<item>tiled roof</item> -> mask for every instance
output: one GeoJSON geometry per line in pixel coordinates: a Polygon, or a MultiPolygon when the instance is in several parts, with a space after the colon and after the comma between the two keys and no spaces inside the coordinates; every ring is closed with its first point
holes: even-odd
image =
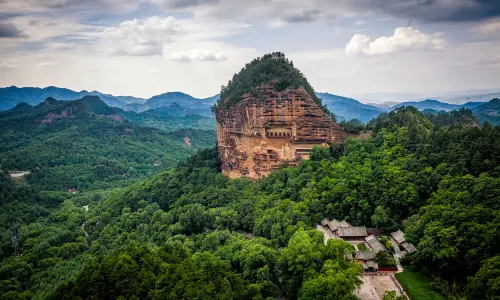
{"type": "Polygon", "coordinates": [[[338,235],[341,237],[365,237],[368,235],[365,227],[364,226],[360,226],[358,227],[342,227],[338,229],[338,235]]]}
{"type": "Polygon", "coordinates": [[[366,236],[365,241],[368,243],[375,253],[377,253],[381,251],[386,251],[386,249],[382,243],[373,235],[371,235],[367,237],[366,236]]]}
{"type": "Polygon", "coordinates": [[[397,243],[400,244],[404,242],[405,242],[405,237],[404,233],[400,230],[398,230],[398,231],[390,233],[390,234],[397,243]]]}
{"type": "Polygon", "coordinates": [[[375,252],[373,251],[367,250],[369,251],[357,251],[356,254],[356,259],[361,260],[363,260],[368,261],[366,260],[371,260],[375,259],[375,252]]]}

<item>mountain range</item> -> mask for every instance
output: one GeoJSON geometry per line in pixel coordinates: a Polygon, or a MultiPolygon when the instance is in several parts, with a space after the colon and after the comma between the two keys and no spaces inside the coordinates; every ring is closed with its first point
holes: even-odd
{"type": "Polygon", "coordinates": [[[210,108],[213,104],[218,99],[218,95],[202,99],[196,98],[181,92],[170,92],[154,96],[148,99],[139,98],[130,96],[116,96],[95,91],[90,91],[83,90],[78,92],[69,89],[50,86],[45,88],[27,87],[21,87],[12,86],[10,87],[0,88],[0,111],[11,109],[18,104],[22,102],[32,105],[36,105],[44,101],[48,98],[52,98],[65,101],[81,99],[85,96],[98,96],[109,106],[121,108],[125,110],[142,111],[171,105],[175,103],[187,109],[195,110],[198,114],[211,116],[210,108]]]}
{"type": "MultiPolygon", "coordinates": [[[[60,100],[75,100],[90,95],[99,96],[108,106],[120,108],[124,111],[119,114],[124,115],[129,111],[128,118],[140,122],[144,122],[158,126],[156,118],[170,119],[170,125],[165,127],[163,122],[159,127],[168,128],[176,127],[180,128],[185,127],[182,120],[186,118],[195,118],[200,117],[201,122],[208,121],[202,118],[213,118],[211,107],[218,100],[219,94],[206,98],[197,98],[181,92],[169,92],[146,99],[128,96],[116,96],[95,91],[89,92],[85,90],[78,92],[69,89],[53,87],[39,88],[28,87],[22,88],[13,86],[0,89],[0,111],[13,108],[18,104],[24,102],[30,105],[37,105],[49,97],[60,100]],[[143,114],[134,116],[134,112],[143,114]]],[[[420,110],[445,111],[458,110],[462,108],[472,109],[480,121],[488,120],[498,123],[496,106],[499,106],[495,102],[484,108],[484,112],[481,108],[488,101],[500,97],[500,93],[442,97],[397,103],[398,102],[387,102],[379,104],[365,104],[355,99],[336,95],[324,92],[316,93],[330,111],[336,114],[338,121],[356,119],[365,123],[374,118],[383,112],[390,111],[403,106],[414,106],[420,110]]]]}
{"type": "Polygon", "coordinates": [[[197,150],[215,145],[215,130],[200,130],[201,126],[195,126],[195,122],[206,119],[211,123],[213,119],[197,116],[192,121],[187,117],[181,119],[177,117],[165,118],[161,115],[155,116],[142,113],[128,112],[121,109],[109,106],[96,96],[86,96],[81,99],[66,101],[49,98],[35,106],[24,103],[20,103],[11,110],[0,112],[0,160],[4,168],[12,170],[31,170],[28,180],[31,184],[50,190],[65,190],[71,188],[106,188],[130,183],[152,175],[194,154],[197,150]],[[183,122],[184,126],[178,126],[178,122],[183,122]]]}

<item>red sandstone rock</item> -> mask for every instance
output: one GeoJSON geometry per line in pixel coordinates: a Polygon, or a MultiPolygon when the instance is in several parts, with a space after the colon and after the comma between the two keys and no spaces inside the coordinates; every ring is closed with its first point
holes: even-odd
{"type": "Polygon", "coordinates": [[[345,140],[347,136],[338,125],[333,122],[321,109],[303,88],[278,92],[270,87],[264,86],[258,89],[265,95],[264,99],[258,99],[246,93],[240,101],[234,104],[229,108],[221,108],[216,112],[218,149],[222,164],[223,174],[231,178],[237,178],[243,176],[255,179],[268,175],[271,170],[279,169],[280,165],[286,164],[296,166],[304,159],[308,159],[312,147],[316,145],[327,146],[333,142],[340,142],[345,140]]]}

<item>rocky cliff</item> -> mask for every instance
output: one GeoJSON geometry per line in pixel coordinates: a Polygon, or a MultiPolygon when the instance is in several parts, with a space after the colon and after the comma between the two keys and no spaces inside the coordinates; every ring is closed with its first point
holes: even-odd
{"type": "Polygon", "coordinates": [[[216,112],[218,148],[222,164],[222,173],[231,178],[246,176],[254,179],[266,176],[273,170],[278,169],[283,164],[298,166],[303,159],[309,159],[309,153],[315,145],[327,146],[331,143],[345,140],[346,136],[341,129],[318,105],[306,91],[303,87],[278,91],[268,84],[257,88],[259,97],[252,96],[248,93],[244,94],[240,101],[228,108],[220,108],[216,112]]]}
{"type": "Polygon", "coordinates": [[[228,85],[222,87],[221,97],[215,107],[217,126],[218,149],[221,160],[223,174],[231,178],[244,176],[254,179],[265,177],[273,170],[278,169],[284,164],[294,166],[299,165],[303,159],[307,159],[314,145],[327,146],[333,142],[338,142],[346,140],[346,135],[338,125],[331,119],[331,115],[315,95],[314,91],[305,78],[282,53],[272,53],[256,59],[247,65],[229,81],[228,85]]]}

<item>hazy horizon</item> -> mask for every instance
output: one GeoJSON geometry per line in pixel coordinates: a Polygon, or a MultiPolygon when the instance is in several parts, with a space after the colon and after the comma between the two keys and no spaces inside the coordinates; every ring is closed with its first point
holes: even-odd
{"type": "MultiPolygon", "coordinates": [[[[398,102],[421,101],[428,99],[432,99],[446,102],[446,99],[435,99],[442,97],[480,95],[495,93],[500,93],[500,88],[496,89],[468,90],[450,92],[432,95],[421,93],[422,94],[414,93],[377,93],[357,94],[345,95],[330,91],[315,91],[318,93],[327,93],[338,96],[350,98],[354,99],[364,104],[382,104],[388,102],[398,102]]],[[[218,95],[219,93],[211,95],[196,96],[184,91],[178,90],[166,91],[147,97],[141,97],[136,95],[116,94],[106,92],[101,90],[91,89],[74,90],[66,87],[52,85],[46,86],[23,86],[12,85],[8,86],[0,86],[0,88],[6,88],[14,86],[18,88],[40,88],[42,89],[50,87],[70,89],[76,92],[81,92],[86,91],[90,93],[95,91],[104,94],[115,96],[142,98],[146,100],[159,95],[167,93],[173,93],[178,92],[186,94],[198,99],[206,99],[218,95]]]]}
{"type": "Polygon", "coordinates": [[[21,1],[8,0],[0,2],[0,86],[58,86],[76,90],[96,90],[110,94],[147,98],[165,91],[179,90],[197,97],[216,94],[225,83],[247,63],[263,54],[275,51],[284,52],[305,75],[316,90],[352,97],[361,94],[412,94],[435,95],[467,89],[482,90],[497,86],[500,73],[500,2],[458,0],[454,1],[372,0],[365,1],[323,0],[302,1],[298,0],[198,0],[194,1],[160,0],[123,1],[97,0],[86,2],[73,0],[21,1]]]}

